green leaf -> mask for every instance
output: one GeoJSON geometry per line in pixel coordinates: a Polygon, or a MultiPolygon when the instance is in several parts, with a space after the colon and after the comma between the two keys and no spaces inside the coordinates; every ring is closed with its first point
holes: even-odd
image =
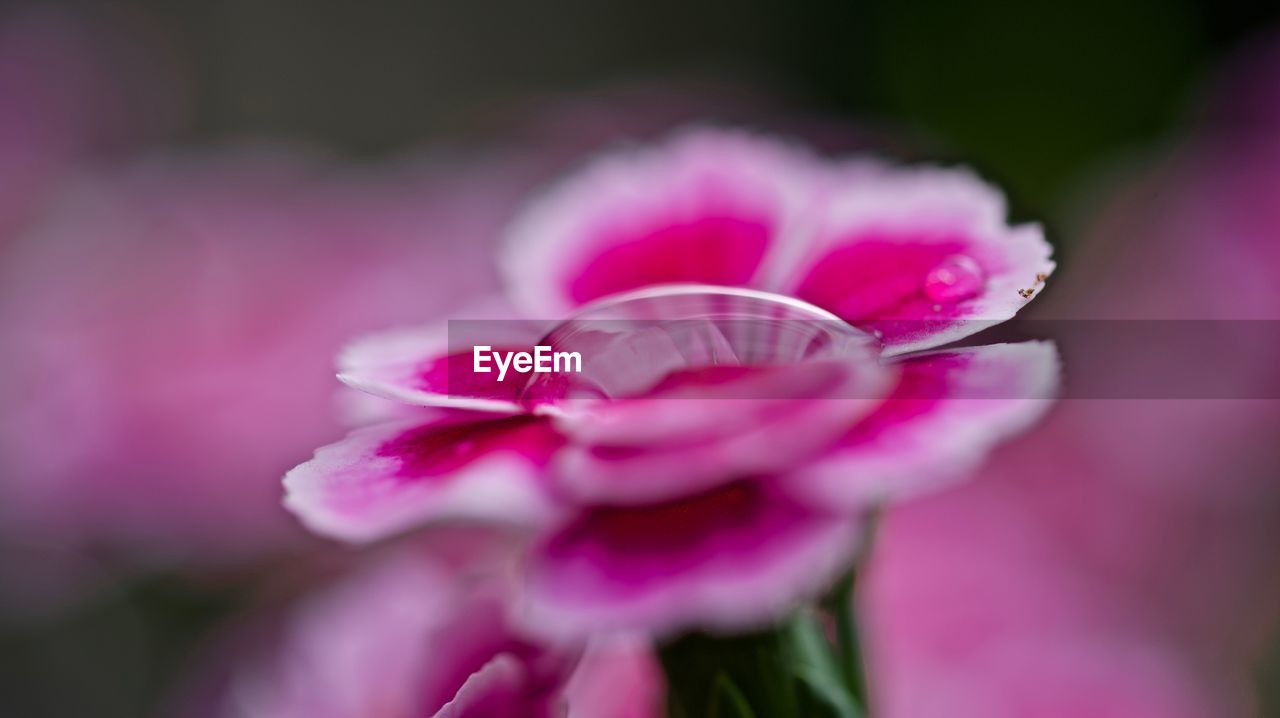
{"type": "Polygon", "coordinates": [[[863,718],[863,713],[843,679],[837,662],[814,614],[807,610],[800,610],[788,627],[787,636],[792,656],[793,670],[797,678],[809,688],[815,697],[827,707],[839,718],[863,718]]]}
{"type": "Polygon", "coordinates": [[[834,622],[836,642],[836,654],[841,677],[855,702],[864,706],[868,704],[868,691],[861,644],[856,617],[856,590],[858,577],[864,574],[870,557],[880,521],[881,509],[873,506],[866,514],[859,549],[852,568],[836,584],[822,602],[823,607],[831,616],[834,622]]]}
{"type": "Polygon", "coordinates": [[[756,718],[755,714],[743,693],[726,673],[720,671],[715,679],[714,692],[709,714],[709,718],[720,718],[722,701],[732,710],[731,715],[735,718],[756,718]]]}
{"type": "Polygon", "coordinates": [[[855,613],[854,594],[856,571],[851,571],[837,585],[824,602],[824,606],[834,620],[836,637],[836,651],[839,673],[848,690],[855,699],[862,702],[866,701],[866,688],[861,649],[855,613]]]}

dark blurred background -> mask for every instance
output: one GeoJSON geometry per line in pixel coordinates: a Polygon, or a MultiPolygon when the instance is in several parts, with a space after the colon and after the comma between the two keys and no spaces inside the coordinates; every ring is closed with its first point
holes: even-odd
{"type": "MultiPolygon", "coordinates": [[[[1231,51],[1278,26],[1280,4],[1199,0],[910,1],[651,0],[647,2],[541,1],[120,0],[61,4],[112,23],[124,22],[165,66],[149,68],[182,94],[180,117],[169,123],[163,145],[204,146],[228,139],[261,138],[325,147],[349,157],[376,160],[435,141],[483,143],[498,138],[557,97],[584,96],[621,85],[702,82],[764,96],[794,111],[883,133],[918,156],[969,163],[1010,193],[1017,216],[1046,219],[1059,254],[1070,260],[1073,240],[1069,218],[1088,181],[1164,144],[1176,129],[1187,124],[1205,79],[1231,51]]],[[[204,638],[243,596],[235,580],[201,584],[159,573],[129,580],[38,620],[0,620],[0,717],[146,715],[162,704],[204,638]]]]}
{"type": "Polygon", "coordinates": [[[622,81],[704,75],[782,94],[797,106],[913,132],[939,152],[975,163],[1027,202],[1049,207],[1072,179],[1118,150],[1151,142],[1178,119],[1192,90],[1218,57],[1273,21],[1280,9],[1269,3],[1157,0],[1006,3],[915,0],[904,2],[598,2],[567,0],[540,2],[309,2],[302,0],[137,0],[119,3],[155,24],[174,44],[175,60],[187,75],[194,139],[263,134],[316,141],[361,154],[390,152],[439,133],[466,134],[520,100],[554,92],[584,92],[622,81]]]}

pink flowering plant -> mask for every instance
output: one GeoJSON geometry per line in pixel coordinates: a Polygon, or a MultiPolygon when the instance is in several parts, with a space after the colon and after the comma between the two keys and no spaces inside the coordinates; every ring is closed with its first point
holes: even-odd
{"type": "MultiPolygon", "coordinates": [[[[565,715],[564,707],[573,706],[568,718],[651,718],[661,710],[661,675],[643,636],[613,636],[577,645],[534,641],[513,627],[508,609],[517,592],[504,563],[470,556],[466,562],[414,544],[372,558],[336,582],[302,597],[258,650],[242,650],[229,671],[228,686],[215,714],[223,718],[317,718],[453,716],[519,716],[533,718],[565,715]]],[[[455,535],[433,541],[456,544],[463,538],[455,535]]]]}
{"type": "MultiPolygon", "coordinates": [[[[434,526],[476,523],[518,529],[523,537],[501,600],[503,631],[563,658],[622,635],[654,646],[667,675],[667,714],[683,716],[865,715],[868,699],[853,612],[854,577],[867,552],[876,513],[897,501],[944,487],[970,474],[994,446],[1030,425],[1045,411],[1059,381],[1056,353],[1046,342],[944,347],[1011,316],[1039,292],[1055,265],[1039,226],[1010,224],[1001,194],[965,170],[897,166],[872,160],[825,161],[787,143],[735,131],[699,129],[600,158],[531,201],[509,226],[500,260],[509,296],[462,321],[359,338],[339,358],[340,380],[369,394],[407,406],[325,448],[285,477],[286,505],[314,532],[349,542],[375,542],[434,526]],[[555,352],[545,372],[518,354],[537,355],[539,346],[555,352]]],[[[491,706],[483,715],[522,715],[521,681],[465,680],[467,704],[491,706]]],[[[542,710],[551,710],[546,682],[533,681],[542,710]]],[[[482,715],[437,709],[403,715],[482,715]]]]}

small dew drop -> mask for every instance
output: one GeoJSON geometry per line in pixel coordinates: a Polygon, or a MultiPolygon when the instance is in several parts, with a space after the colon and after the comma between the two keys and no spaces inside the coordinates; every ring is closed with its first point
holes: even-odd
{"type": "Polygon", "coordinates": [[[943,303],[953,303],[977,296],[983,288],[986,278],[985,273],[975,260],[965,255],[955,254],[945,258],[925,276],[923,292],[932,302],[943,303]]]}

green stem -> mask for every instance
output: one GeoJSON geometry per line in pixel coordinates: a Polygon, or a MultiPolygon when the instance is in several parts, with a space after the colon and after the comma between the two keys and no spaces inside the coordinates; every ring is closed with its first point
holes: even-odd
{"type": "Polygon", "coordinates": [[[877,517],[873,511],[866,522],[866,532],[854,565],[823,600],[823,607],[833,618],[835,633],[834,646],[824,628],[818,612],[812,608],[801,608],[786,623],[749,634],[718,636],[698,633],[688,634],[659,647],[659,655],[668,682],[668,717],[681,718],[866,718],[868,690],[856,614],[857,578],[863,574],[877,517]]]}
{"type": "Polygon", "coordinates": [[[668,679],[668,715],[677,718],[740,718],[746,716],[777,718],[865,718],[865,710],[850,689],[816,610],[800,609],[789,621],[772,629],[744,635],[720,637],[703,634],[688,634],[660,648],[659,655],[668,679]]]}
{"type": "Polygon", "coordinates": [[[795,690],[789,675],[781,634],[774,629],[733,636],[715,636],[697,633],[686,635],[661,647],[659,653],[667,678],[669,715],[701,718],[711,715],[727,699],[737,695],[760,716],[797,716],[795,690]]]}

